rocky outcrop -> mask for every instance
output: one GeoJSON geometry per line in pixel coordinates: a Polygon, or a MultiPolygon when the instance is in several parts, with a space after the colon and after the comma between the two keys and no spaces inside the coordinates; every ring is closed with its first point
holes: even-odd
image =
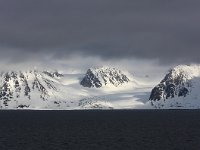
{"type": "Polygon", "coordinates": [[[111,85],[116,87],[125,83],[128,83],[130,80],[123,72],[115,68],[103,67],[101,68],[97,68],[93,69],[93,68],[88,69],[86,74],[80,83],[82,86],[90,88],[93,87],[99,88],[103,86],[111,85]]]}
{"type": "Polygon", "coordinates": [[[200,70],[196,70],[199,68],[196,66],[189,66],[181,65],[172,69],[168,72],[164,78],[157,86],[153,88],[149,99],[153,101],[158,101],[162,99],[166,100],[167,99],[177,97],[185,97],[190,93],[192,85],[192,81],[197,75],[198,77],[198,73],[195,72],[200,70]]]}

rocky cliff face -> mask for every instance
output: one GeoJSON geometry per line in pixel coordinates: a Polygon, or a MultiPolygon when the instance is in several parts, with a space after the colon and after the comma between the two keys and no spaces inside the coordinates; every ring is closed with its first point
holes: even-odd
{"type": "Polygon", "coordinates": [[[86,74],[85,76],[80,83],[82,86],[91,88],[92,87],[100,88],[100,87],[104,86],[111,85],[116,87],[125,83],[128,83],[130,80],[123,72],[115,68],[104,67],[102,68],[97,68],[93,69],[93,68],[88,69],[86,74]]]}
{"type": "Polygon", "coordinates": [[[189,95],[199,95],[198,93],[200,82],[200,65],[180,65],[174,68],[169,71],[161,82],[155,87],[154,87],[152,91],[149,99],[152,101],[166,100],[168,99],[180,97],[186,97],[189,95]]]}
{"type": "MultiPolygon", "coordinates": [[[[153,88],[150,96],[149,100],[151,100],[152,104],[159,104],[160,106],[159,102],[162,103],[163,107],[167,102],[168,104],[167,105],[175,106],[176,105],[180,107],[184,107],[185,103],[186,103],[193,107],[194,104],[192,104],[195,99],[198,100],[200,97],[199,91],[200,85],[200,65],[189,65],[191,66],[185,65],[181,65],[169,70],[169,71],[164,78],[158,85],[153,88]],[[171,102],[174,104],[173,105],[169,103],[171,102]],[[171,100],[174,100],[173,103],[171,100]],[[182,102],[185,101],[184,103],[182,102]]],[[[196,104],[199,103],[198,101],[195,101],[196,104]]]]}
{"type": "Polygon", "coordinates": [[[171,69],[169,72],[159,84],[155,87],[153,89],[150,96],[150,100],[152,100],[156,101],[156,100],[172,98],[176,96],[182,96],[186,97],[185,96],[190,93],[189,92],[191,87],[191,82],[189,78],[187,77],[189,76],[182,71],[178,72],[177,73],[175,69],[171,69]]]}

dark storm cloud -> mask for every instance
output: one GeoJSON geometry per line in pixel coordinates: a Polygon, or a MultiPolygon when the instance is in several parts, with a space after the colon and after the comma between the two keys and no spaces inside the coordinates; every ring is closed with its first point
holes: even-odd
{"type": "Polygon", "coordinates": [[[162,62],[178,62],[182,61],[193,62],[200,62],[200,1],[190,0],[169,0],[167,1],[155,0],[69,0],[0,0],[0,39],[1,53],[0,58],[6,58],[13,59],[17,61],[22,61],[24,57],[35,59],[49,54],[53,58],[64,58],[72,54],[77,53],[81,55],[86,55],[99,56],[106,59],[119,58],[133,58],[131,57],[150,59],[158,59],[162,62]]]}

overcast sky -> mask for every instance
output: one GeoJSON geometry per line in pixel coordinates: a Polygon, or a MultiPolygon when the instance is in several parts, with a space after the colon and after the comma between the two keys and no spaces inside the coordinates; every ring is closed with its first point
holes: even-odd
{"type": "Polygon", "coordinates": [[[159,0],[0,0],[0,61],[3,63],[15,64],[20,63],[29,63],[41,61],[47,63],[49,62],[68,59],[77,62],[73,57],[80,58],[80,62],[84,65],[84,58],[90,57],[100,59],[104,61],[114,61],[119,60],[126,61],[130,60],[130,62],[138,60],[148,62],[155,62],[159,65],[165,66],[183,63],[200,63],[200,1],[196,0],[169,0],[165,1],[159,0]]]}

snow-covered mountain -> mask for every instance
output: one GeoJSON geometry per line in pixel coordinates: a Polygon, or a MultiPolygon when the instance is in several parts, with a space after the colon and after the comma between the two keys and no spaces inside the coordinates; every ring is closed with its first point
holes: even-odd
{"type": "Polygon", "coordinates": [[[113,86],[118,87],[116,86],[122,85],[129,82],[130,80],[127,75],[120,70],[115,68],[106,67],[102,67],[100,68],[92,68],[88,69],[86,74],[85,75],[85,76],[80,83],[82,86],[91,88],[92,87],[101,88],[99,87],[108,86],[113,86]]]}
{"type": "Polygon", "coordinates": [[[157,108],[200,108],[200,91],[199,93],[200,85],[200,65],[181,65],[169,70],[169,71],[161,82],[155,87],[154,87],[152,91],[149,99],[151,100],[152,105],[156,107],[157,108]]]}
{"type": "Polygon", "coordinates": [[[59,89],[57,85],[58,83],[58,78],[62,75],[55,72],[50,72],[46,71],[42,72],[40,71],[33,70],[29,71],[15,71],[5,72],[1,73],[0,80],[0,107],[3,108],[9,107],[10,108],[19,108],[28,107],[34,103],[38,103],[38,105],[42,104],[44,101],[48,101],[49,99],[56,100],[59,98],[59,89]]]}

